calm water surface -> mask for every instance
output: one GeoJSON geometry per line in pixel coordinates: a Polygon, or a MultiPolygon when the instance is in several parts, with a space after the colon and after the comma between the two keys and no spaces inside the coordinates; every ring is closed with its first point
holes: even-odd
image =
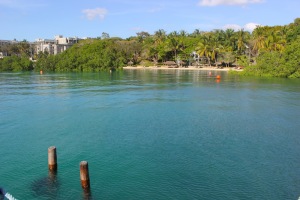
{"type": "Polygon", "coordinates": [[[78,199],[224,199],[263,199],[296,200],[300,195],[300,80],[239,78],[222,73],[220,83],[213,78],[217,72],[211,77],[204,71],[154,70],[126,70],[115,73],[96,73],[36,74],[0,73],[0,186],[19,200],[78,199]],[[89,194],[82,191],[79,178],[79,164],[83,159],[89,162],[91,190],[89,194]],[[47,148],[53,145],[57,147],[58,161],[58,171],[56,175],[48,174],[47,157],[47,148]]]}

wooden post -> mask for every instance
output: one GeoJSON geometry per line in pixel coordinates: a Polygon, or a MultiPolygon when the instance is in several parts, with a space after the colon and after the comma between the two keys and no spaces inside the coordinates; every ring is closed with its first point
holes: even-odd
{"type": "Polygon", "coordinates": [[[88,162],[86,161],[81,161],[80,164],[80,174],[81,184],[83,189],[89,189],[90,187],[89,172],[88,166],[88,162]]]}
{"type": "Polygon", "coordinates": [[[50,171],[56,171],[57,169],[57,162],[56,147],[54,146],[52,146],[48,148],[48,166],[50,171]]]}

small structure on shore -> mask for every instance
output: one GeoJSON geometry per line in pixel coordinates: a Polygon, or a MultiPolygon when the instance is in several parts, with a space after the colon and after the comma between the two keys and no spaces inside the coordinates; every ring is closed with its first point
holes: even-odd
{"type": "Polygon", "coordinates": [[[201,56],[196,52],[195,51],[191,53],[190,56],[192,57],[193,61],[193,62],[189,64],[196,67],[208,66],[210,65],[210,63],[209,58],[205,56],[201,56]]]}
{"type": "Polygon", "coordinates": [[[171,61],[167,61],[163,63],[163,64],[168,66],[169,68],[178,67],[176,63],[177,62],[171,61]]]}
{"type": "Polygon", "coordinates": [[[182,60],[178,60],[177,63],[178,66],[181,67],[188,67],[187,63],[186,62],[182,60]]]}
{"type": "Polygon", "coordinates": [[[127,66],[132,66],[133,64],[132,60],[131,62],[130,60],[127,64],[129,65],[127,66]]]}

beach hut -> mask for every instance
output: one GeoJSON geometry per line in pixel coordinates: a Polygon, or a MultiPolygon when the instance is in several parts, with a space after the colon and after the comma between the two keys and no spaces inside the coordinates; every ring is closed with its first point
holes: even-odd
{"type": "Polygon", "coordinates": [[[133,64],[132,60],[131,62],[130,60],[128,63],[128,66],[132,66],[133,64]]]}
{"type": "Polygon", "coordinates": [[[178,67],[177,66],[176,62],[172,61],[168,61],[164,62],[164,65],[166,65],[170,68],[174,67],[178,67]]]}

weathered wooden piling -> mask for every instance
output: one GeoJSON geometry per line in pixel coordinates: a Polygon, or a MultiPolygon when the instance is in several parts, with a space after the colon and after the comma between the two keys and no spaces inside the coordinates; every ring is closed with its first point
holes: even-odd
{"type": "Polygon", "coordinates": [[[81,184],[83,189],[89,189],[90,187],[89,172],[88,166],[88,162],[86,161],[81,161],[80,164],[80,174],[81,184]]]}
{"type": "Polygon", "coordinates": [[[57,162],[56,147],[54,146],[52,146],[48,148],[48,166],[50,171],[57,171],[57,162]]]}

